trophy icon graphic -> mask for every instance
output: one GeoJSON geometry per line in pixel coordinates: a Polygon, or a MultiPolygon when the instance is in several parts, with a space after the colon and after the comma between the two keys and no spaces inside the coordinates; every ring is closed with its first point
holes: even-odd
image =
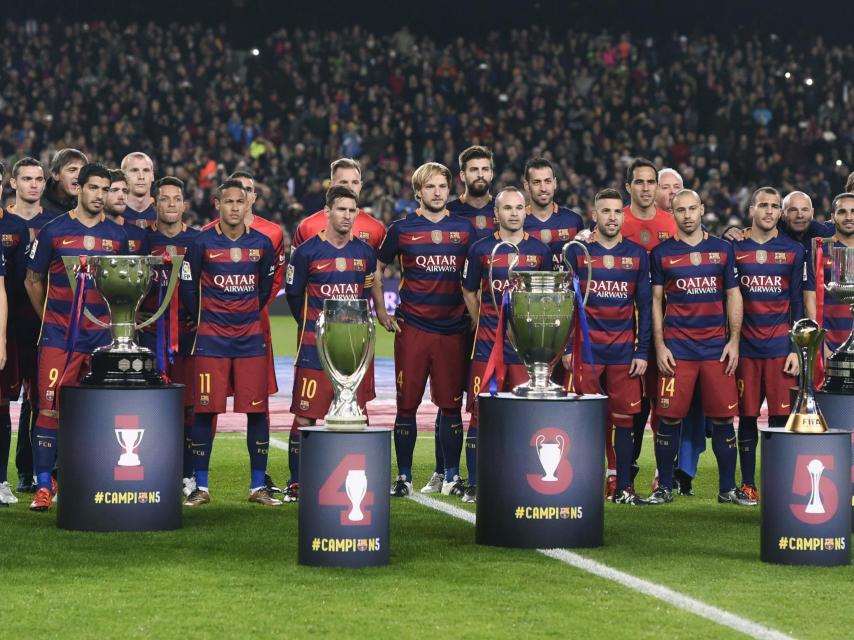
{"type": "Polygon", "coordinates": [[[563,455],[564,449],[564,440],[562,436],[556,435],[556,441],[552,443],[545,443],[545,436],[541,435],[536,438],[537,453],[545,474],[541,480],[545,482],[557,482],[558,480],[555,474],[557,468],[563,455]]]}
{"type": "Polygon", "coordinates": [[[365,469],[352,469],[348,471],[345,482],[345,491],[347,496],[351,503],[351,509],[346,518],[352,522],[360,522],[364,520],[364,515],[360,507],[367,490],[367,481],[365,469]]]}
{"type": "Polygon", "coordinates": [[[139,416],[123,415],[115,415],[114,433],[122,452],[114,469],[114,480],[144,480],[144,470],[138,452],[145,430],[139,427],[139,416]]]}
{"type": "Polygon", "coordinates": [[[825,468],[822,462],[817,459],[813,459],[806,465],[811,481],[811,492],[809,501],[805,509],[805,513],[810,514],[825,514],[825,509],[821,499],[820,488],[820,484],[821,476],[825,468]]]}
{"type": "Polygon", "coordinates": [[[140,460],[138,455],[135,451],[141,443],[144,432],[144,429],[114,429],[115,433],[120,446],[125,450],[120,456],[117,465],[127,467],[140,466],[140,460]]]}

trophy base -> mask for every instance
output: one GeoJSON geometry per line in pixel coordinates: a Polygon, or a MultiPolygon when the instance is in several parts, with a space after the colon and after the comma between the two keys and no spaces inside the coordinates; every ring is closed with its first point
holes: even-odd
{"type": "Polygon", "coordinates": [[[332,431],[362,431],[366,429],[367,425],[367,418],[364,416],[334,416],[328,415],[324,418],[326,429],[332,431]]]}
{"type": "Polygon", "coordinates": [[[791,414],[788,418],[784,431],[788,432],[806,434],[817,434],[827,432],[828,428],[822,416],[815,414],[791,414]]]}
{"type": "Polygon", "coordinates": [[[559,385],[550,382],[545,386],[541,387],[532,385],[530,381],[517,386],[512,391],[513,395],[524,398],[533,399],[555,399],[566,398],[568,394],[564,388],[559,385]]]}
{"type": "Polygon", "coordinates": [[[156,369],[154,354],[147,350],[141,349],[137,351],[121,352],[96,350],[92,355],[90,372],[83,378],[81,384],[88,386],[162,386],[168,383],[156,369]]]}

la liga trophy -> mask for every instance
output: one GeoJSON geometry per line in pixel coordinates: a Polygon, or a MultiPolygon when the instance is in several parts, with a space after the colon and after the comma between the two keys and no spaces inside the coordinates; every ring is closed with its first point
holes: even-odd
{"type": "Polygon", "coordinates": [[[814,368],[819,349],[822,348],[825,331],[813,320],[804,318],[797,321],[789,332],[790,338],[797,349],[800,370],[798,394],[790,415],[785,426],[785,431],[800,433],[825,433],[828,429],[826,422],[815,400],[814,387],[814,368]]]}
{"type": "MultiPolygon", "coordinates": [[[[826,375],[822,391],[841,394],[854,394],[854,327],[852,332],[844,343],[826,359],[825,371],[826,375]]],[[[854,247],[831,247],[833,261],[830,282],[825,285],[827,292],[839,301],[848,305],[854,314],[854,247]]]]}
{"type": "MultiPolygon", "coordinates": [[[[491,253],[489,279],[493,282],[493,265],[500,247],[508,247],[514,255],[509,260],[508,278],[510,285],[508,315],[508,337],[517,354],[528,370],[529,381],[514,388],[512,392],[516,396],[528,398],[553,399],[566,397],[566,391],[550,379],[552,370],[557,361],[564,353],[571,336],[572,322],[575,309],[575,297],[572,282],[575,273],[570,263],[566,252],[572,244],[578,245],[584,253],[588,270],[586,291],[584,301],[589,293],[592,276],[592,266],[589,251],[583,243],[574,240],[564,244],[562,252],[567,271],[523,271],[515,269],[519,262],[519,249],[515,244],[505,241],[496,244],[491,253]]],[[[492,296],[497,316],[500,312],[493,288],[492,296]]]]}
{"type": "Polygon", "coordinates": [[[95,317],[88,309],[84,309],[84,316],[96,325],[111,330],[112,344],[98,348],[93,352],[91,370],[81,382],[85,385],[122,385],[155,386],[164,385],[165,381],[155,365],[155,354],[134,342],[135,332],[152,324],[165,312],[175,288],[183,256],[170,256],[171,269],[167,287],[161,305],[151,317],[140,323],[136,323],[136,314],[155,277],[155,268],[159,268],[168,262],[161,256],[113,255],[87,256],[85,266],[81,266],[81,258],[65,256],[63,259],[73,295],[76,289],[76,275],[81,268],[86,270],[95,288],[103,298],[109,311],[110,323],[105,323],[95,317]]]}
{"type": "Polygon", "coordinates": [[[367,425],[367,419],[358,405],[357,391],[374,353],[375,329],[367,299],[325,299],[323,309],[316,323],[317,350],[320,361],[333,389],[333,402],[325,419],[326,427],[331,430],[354,431],[363,430],[367,425]]]}

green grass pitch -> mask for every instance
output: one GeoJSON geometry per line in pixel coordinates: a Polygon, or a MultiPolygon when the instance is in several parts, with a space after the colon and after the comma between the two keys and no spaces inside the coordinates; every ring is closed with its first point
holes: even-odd
{"type": "MultiPolygon", "coordinates": [[[[289,316],[271,316],[271,323],[274,353],[277,356],[291,356],[295,354],[297,342],[296,335],[297,331],[295,321],[289,316]]],[[[394,336],[376,323],[376,332],[375,355],[379,357],[393,357],[393,348],[394,336]]]]}

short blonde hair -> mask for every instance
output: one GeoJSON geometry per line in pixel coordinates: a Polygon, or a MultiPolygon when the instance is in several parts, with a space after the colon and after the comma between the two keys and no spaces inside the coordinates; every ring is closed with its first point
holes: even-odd
{"type": "Polygon", "coordinates": [[[332,162],[330,166],[330,178],[333,179],[337,170],[342,169],[352,169],[357,170],[361,179],[361,170],[360,163],[356,160],[344,157],[345,158],[340,158],[332,162]]]}
{"type": "Polygon", "coordinates": [[[136,151],[128,154],[123,158],[120,167],[122,171],[126,171],[129,160],[135,158],[140,158],[146,160],[152,168],[152,172],[154,169],[154,163],[151,157],[144,153],[145,152],[136,151]]]}
{"type": "Polygon", "coordinates": [[[451,173],[449,169],[440,163],[434,162],[427,162],[416,169],[412,176],[412,185],[413,189],[417,194],[428,180],[436,174],[440,174],[444,176],[449,187],[451,186],[451,173]]]}

